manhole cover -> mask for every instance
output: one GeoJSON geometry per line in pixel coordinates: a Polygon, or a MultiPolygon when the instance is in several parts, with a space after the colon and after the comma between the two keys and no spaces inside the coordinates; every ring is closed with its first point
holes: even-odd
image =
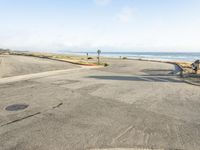
{"type": "Polygon", "coordinates": [[[22,104],[12,104],[14,105],[7,106],[5,109],[8,111],[16,111],[25,109],[30,105],[22,104]]]}

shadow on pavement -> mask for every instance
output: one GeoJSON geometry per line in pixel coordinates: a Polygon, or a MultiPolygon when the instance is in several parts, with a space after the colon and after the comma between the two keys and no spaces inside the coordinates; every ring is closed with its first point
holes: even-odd
{"type": "Polygon", "coordinates": [[[91,78],[105,80],[112,80],[127,81],[139,81],[154,82],[169,82],[180,83],[183,81],[174,78],[164,77],[147,76],[89,76],[86,78],[91,78]]]}
{"type": "Polygon", "coordinates": [[[164,69],[145,69],[140,72],[142,72],[148,74],[145,76],[150,76],[148,75],[155,76],[174,76],[175,72],[174,70],[164,69]]]}

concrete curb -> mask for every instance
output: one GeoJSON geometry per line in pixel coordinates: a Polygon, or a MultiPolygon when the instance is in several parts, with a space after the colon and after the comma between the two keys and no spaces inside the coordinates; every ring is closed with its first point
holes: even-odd
{"type": "Polygon", "coordinates": [[[43,57],[31,55],[17,54],[15,54],[11,53],[10,55],[24,56],[30,57],[34,57],[38,58],[51,60],[58,61],[62,62],[69,63],[82,66],[99,66],[95,64],[84,64],[77,62],[76,62],[65,60],[53,58],[46,56],[48,57],[43,57]]]}
{"type": "MultiPolygon", "coordinates": [[[[183,70],[181,71],[185,70],[181,67],[183,66],[181,66],[175,62],[167,62],[163,61],[149,60],[143,60],[141,61],[146,61],[157,62],[166,63],[176,65],[179,69],[180,67],[180,71],[183,70]]],[[[180,76],[183,76],[183,77],[181,77],[179,78],[183,80],[182,81],[188,84],[196,86],[200,86],[200,84],[190,81],[186,79],[184,79],[184,76],[184,74],[181,75],[180,73],[180,76]]]]}
{"type": "MultiPolygon", "coordinates": [[[[183,80],[182,81],[188,84],[190,84],[196,86],[200,86],[200,84],[190,81],[186,79],[184,79],[184,75],[183,77],[179,77],[183,80]]],[[[177,65],[180,69],[184,70],[183,69],[180,65],[175,63],[175,65],[177,65]]]]}
{"type": "Polygon", "coordinates": [[[200,86],[200,84],[194,82],[184,79],[181,80],[184,81],[186,83],[196,86],[200,86]]]}

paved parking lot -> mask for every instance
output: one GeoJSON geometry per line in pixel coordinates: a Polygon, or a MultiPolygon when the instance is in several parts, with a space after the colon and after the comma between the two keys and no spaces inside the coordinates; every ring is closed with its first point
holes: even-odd
{"type": "MultiPolygon", "coordinates": [[[[110,65],[104,68],[83,68],[68,64],[68,71],[49,72],[44,75],[40,74],[36,76],[32,73],[28,78],[23,76],[19,79],[12,77],[8,80],[4,79],[0,79],[0,146],[2,150],[10,150],[14,149],[21,150],[64,150],[69,149],[69,150],[122,148],[145,149],[196,150],[200,148],[200,88],[184,83],[173,73],[175,66],[169,64],[131,60],[105,59],[110,65]],[[6,110],[7,107],[16,104],[28,105],[26,109],[15,111],[10,111],[6,110]]],[[[13,108],[21,108],[15,106],[13,108]]]]}

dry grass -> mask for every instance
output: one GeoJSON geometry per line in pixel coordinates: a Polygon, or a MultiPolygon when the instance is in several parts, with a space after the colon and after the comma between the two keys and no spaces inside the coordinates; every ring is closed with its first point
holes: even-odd
{"type": "MultiPolygon", "coordinates": [[[[175,63],[182,67],[184,72],[188,74],[193,74],[194,72],[192,69],[191,64],[193,63],[189,62],[177,62],[175,63]]],[[[200,70],[199,69],[198,74],[200,74],[200,70]]]]}
{"type": "MultiPolygon", "coordinates": [[[[43,58],[56,60],[69,62],[70,63],[81,65],[92,66],[96,66],[98,65],[97,63],[97,59],[96,61],[93,57],[93,59],[87,60],[87,57],[74,55],[57,54],[50,53],[46,53],[32,52],[10,52],[11,55],[18,55],[29,56],[43,58]]],[[[106,63],[100,63],[102,64],[98,64],[101,66],[106,66],[106,63]]]]}

